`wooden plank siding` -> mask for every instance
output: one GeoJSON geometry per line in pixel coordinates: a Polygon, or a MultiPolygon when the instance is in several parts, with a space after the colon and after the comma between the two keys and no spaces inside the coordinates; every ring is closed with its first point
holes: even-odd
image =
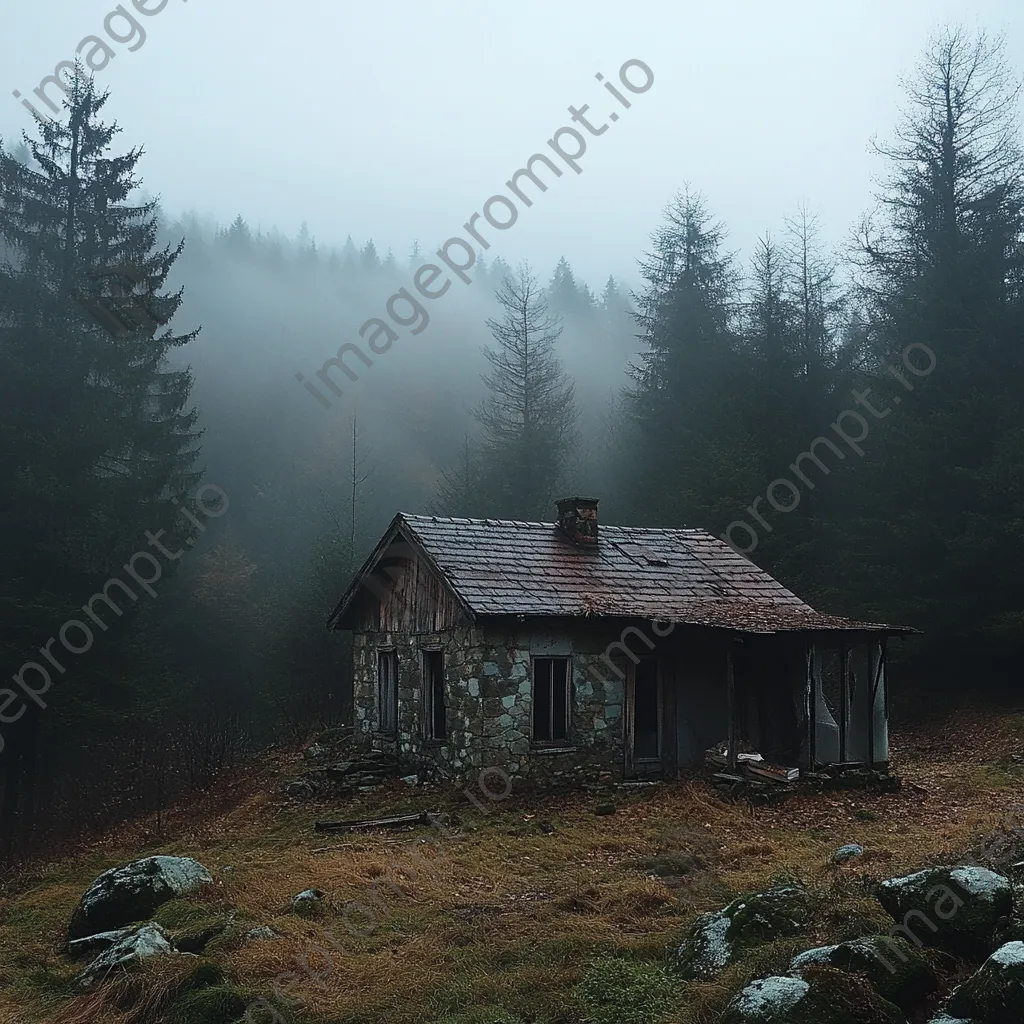
{"type": "Polygon", "coordinates": [[[467,618],[458,600],[447,584],[421,556],[407,557],[408,546],[402,543],[403,554],[395,556],[393,547],[380,560],[385,569],[375,572],[380,587],[374,588],[379,598],[368,594],[359,611],[357,631],[416,633],[437,633],[466,623],[467,618]]]}

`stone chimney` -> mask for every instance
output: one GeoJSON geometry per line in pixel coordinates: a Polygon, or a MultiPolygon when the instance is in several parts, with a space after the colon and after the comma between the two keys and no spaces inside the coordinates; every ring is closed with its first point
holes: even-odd
{"type": "Polygon", "coordinates": [[[597,513],[598,499],[579,497],[569,497],[557,501],[557,527],[575,544],[581,547],[596,547],[598,542],[598,522],[597,513]]]}

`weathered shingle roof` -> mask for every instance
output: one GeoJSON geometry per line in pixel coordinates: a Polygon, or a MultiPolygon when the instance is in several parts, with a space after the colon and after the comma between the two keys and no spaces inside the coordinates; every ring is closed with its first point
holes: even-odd
{"type": "MultiPolygon", "coordinates": [[[[761,569],[706,531],[698,529],[654,529],[600,525],[597,549],[577,547],[551,523],[433,517],[400,513],[389,531],[403,532],[423,550],[463,603],[474,615],[589,616],[644,618],[765,633],[787,630],[837,630],[860,629],[897,633],[914,631],[818,613],[761,569]]],[[[359,583],[355,583],[332,616],[334,622],[359,583]]],[[[371,556],[362,572],[370,571],[375,556],[371,556]]]]}

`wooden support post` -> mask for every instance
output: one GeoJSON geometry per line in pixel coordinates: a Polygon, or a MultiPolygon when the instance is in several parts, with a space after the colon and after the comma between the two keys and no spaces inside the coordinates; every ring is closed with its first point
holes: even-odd
{"type": "Polygon", "coordinates": [[[880,642],[880,659],[881,665],[883,692],[884,697],[883,706],[887,731],[888,729],[889,706],[888,683],[886,672],[887,654],[887,637],[883,636],[880,642]]]}
{"type": "Polygon", "coordinates": [[[817,702],[815,671],[815,645],[810,641],[806,654],[807,705],[808,719],[808,768],[813,771],[816,764],[817,702]]]}
{"type": "Polygon", "coordinates": [[[839,762],[844,763],[847,759],[847,730],[849,707],[848,685],[849,663],[849,649],[844,645],[841,651],[840,658],[839,719],[838,725],[839,729],[839,762]]]}
{"type": "Polygon", "coordinates": [[[877,695],[877,690],[880,682],[884,664],[884,639],[880,641],[871,641],[871,650],[873,655],[877,651],[877,663],[868,694],[868,767],[874,767],[874,708],[877,695]]]}
{"type": "Polygon", "coordinates": [[[733,650],[733,641],[730,635],[727,640],[726,663],[728,732],[727,742],[728,746],[728,767],[730,772],[735,772],[737,764],[736,755],[737,735],[736,720],[737,704],[735,692],[735,684],[733,650]]]}
{"type": "Polygon", "coordinates": [[[868,698],[867,721],[867,762],[873,769],[874,765],[874,703],[879,697],[879,686],[882,681],[882,674],[885,669],[886,659],[886,645],[885,636],[880,640],[871,640],[870,647],[872,658],[879,658],[872,674],[871,684],[867,694],[868,698]]]}

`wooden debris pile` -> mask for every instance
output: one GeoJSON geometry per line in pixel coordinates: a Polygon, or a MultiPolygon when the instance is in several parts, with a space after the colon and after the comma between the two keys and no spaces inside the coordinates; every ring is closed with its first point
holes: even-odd
{"type": "Polygon", "coordinates": [[[823,766],[814,771],[768,762],[760,753],[753,751],[736,751],[735,764],[731,766],[727,743],[720,743],[706,751],[705,762],[712,771],[712,778],[719,789],[731,796],[762,796],[769,799],[797,789],[831,790],[846,789],[872,789],[883,792],[894,792],[900,788],[900,780],[890,773],[887,766],[871,766],[859,762],[823,766]]]}

